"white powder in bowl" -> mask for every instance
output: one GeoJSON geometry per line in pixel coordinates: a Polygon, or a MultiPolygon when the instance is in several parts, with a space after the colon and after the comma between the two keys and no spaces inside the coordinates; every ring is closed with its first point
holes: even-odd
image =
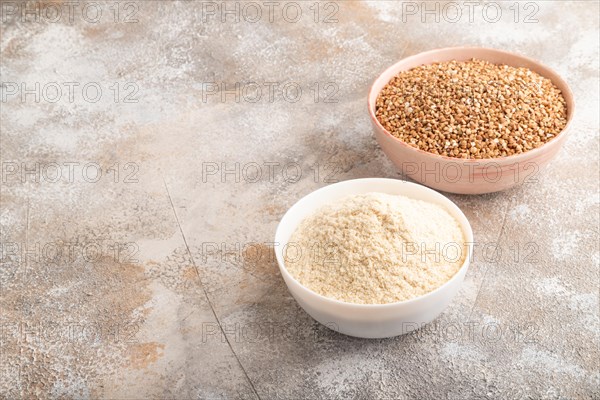
{"type": "Polygon", "coordinates": [[[347,197],[321,208],[317,212],[303,220],[291,237],[285,255],[286,266],[291,275],[303,285],[324,296],[346,302],[364,304],[382,304],[407,300],[427,293],[441,286],[456,274],[463,264],[467,254],[464,235],[457,221],[442,206],[401,196],[378,193],[369,193],[347,197]]]}

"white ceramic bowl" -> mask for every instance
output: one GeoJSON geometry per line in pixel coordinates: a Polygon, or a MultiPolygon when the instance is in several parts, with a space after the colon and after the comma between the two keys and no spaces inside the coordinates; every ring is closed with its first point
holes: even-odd
{"type": "Polygon", "coordinates": [[[289,209],[280,222],[275,235],[275,251],[280,270],[289,291],[303,309],[316,320],[327,327],[347,335],[365,338],[381,338],[397,336],[419,328],[435,319],[451,301],[457,292],[467,271],[472,254],[473,233],[467,218],[455,204],[443,195],[422,185],[394,179],[370,178],[345,181],[327,186],[313,192],[301,199],[289,209]],[[284,257],[287,243],[301,221],[322,206],[347,196],[369,192],[378,192],[409,197],[442,205],[454,216],[461,226],[468,244],[468,254],[460,270],[447,282],[437,289],[422,296],[405,301],[387,304],[367,305],[347,303],[322,296],[300,284],[286,269],[284,257]]]}

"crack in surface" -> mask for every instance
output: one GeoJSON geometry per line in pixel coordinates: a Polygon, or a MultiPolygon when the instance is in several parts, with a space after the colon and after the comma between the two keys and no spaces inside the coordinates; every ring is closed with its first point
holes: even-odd
{"type": "MultiPolygon", "coordinates": [[[[500,228],[498,234],[496,241],[496,246],[494,251],[497,249],[505,227],[508,213],[514,200],[514,196],[510,196],[512,197],[508,199],[504,213],[502,223],[500,228]]],[[[488,267],[484,273],[482,279],[481,283],[476,295],[473,305],[469,314],[468,320],[470,320],[475,308],[482,289],[485,283],[488,272],[490,268],[488,267]]]]}
{"type": "Polygon", "coordinates": [[[199,271],[194,258],[190,250],[182,228],[180,223],[166,182],[163,177],[163,181],[168,198],[172,208],[173,213],[189,257],[196,273],[199,279],[199,285],[203,292],[212,313],[230,349],[243,373],[250,385],[254,394],[258,400],[262,400],[247,372],[240,360],[223,328],[220,320],[217,314],[205,288],[201,281],[199,271]]]}

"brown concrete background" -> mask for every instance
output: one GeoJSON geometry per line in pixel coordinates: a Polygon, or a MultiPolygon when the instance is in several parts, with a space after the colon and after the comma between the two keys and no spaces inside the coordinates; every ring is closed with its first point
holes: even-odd
{"type": "Polygon", "coordinates": [[[72,5],[48,1],[27,3],[34,14],[19,15],[26,3],[16,2],[16,10],[3,1],[0,49],[3,98],[0,107],[2,182],[0,195],[1,289],[0,398],[358,398],[363,399],[600,398],[599,343],[598,88],[599,2],[509,2],[475,5],[472,17],[463,3],[460,19],[441,1],[437,21],[416,2],[280,2],[270,19],[268,4],[257,2],[261,19],[245,3],[227,2],[231,14],[221,23],[222,3],[166,1],[119,2],[116,15],[114,2],[72,5]],[[368,86],[383,69],[403,57],[433,48],[460,45],[488,46],[514,51],[540,60],[560,72],[572,86],[578,107],[571,137],[557,159],[528,184],[506,192],[480,196],[450,195],[470,219],[478,243],[474,261],[458,298],[435,323],[410,335],[386,340],[362,340],[339,335],[317,324],[298,307],[281,280],[270,247],[279,218],[298,198],[330,182],[362,177],[400,177],[372,138],[366,107],[368,86]],[[238,82],[240,96],[212,94],[213,85],[223,83],[231,90],[238,82]],[[302,87],[298,101],[282,89],[302,87]],[[75,82],[74,99],[68,99],[67,82],[75,82]],[[253,103],[256,84],[261,87],[263,98],[253,103]],[[22,98],[21,83],[34,92],[22,98]],[[101,87],[101,97],[94,103],[94,87],[101,87]],[[55,103],[55,85],[65,90],[55,103]],[[270,100],[268,87],[279,84],[270,100]],[[303,10],[296,23],[296,4],[303,10]],[[255,182],[257,167],[263,176],[255,182]]]}

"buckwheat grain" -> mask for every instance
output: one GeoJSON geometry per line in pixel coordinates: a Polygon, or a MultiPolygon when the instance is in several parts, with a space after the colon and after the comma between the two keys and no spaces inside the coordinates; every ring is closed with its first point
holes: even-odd
{"type": "Polygon", "coordinates": [[[420,66],[398,74],[381,91],[376,102],[376,117],[385,129],[396,137],[412,146],[432,153],[450,157],[475,159],[503,157],[525,152],[537,148],[558,135],[567,124],[567,109],[566,102],[561,92],[551,81],[528,69],[495,64],[481,60],[474,59],[465,62],[453,61],[420,66]]]}

